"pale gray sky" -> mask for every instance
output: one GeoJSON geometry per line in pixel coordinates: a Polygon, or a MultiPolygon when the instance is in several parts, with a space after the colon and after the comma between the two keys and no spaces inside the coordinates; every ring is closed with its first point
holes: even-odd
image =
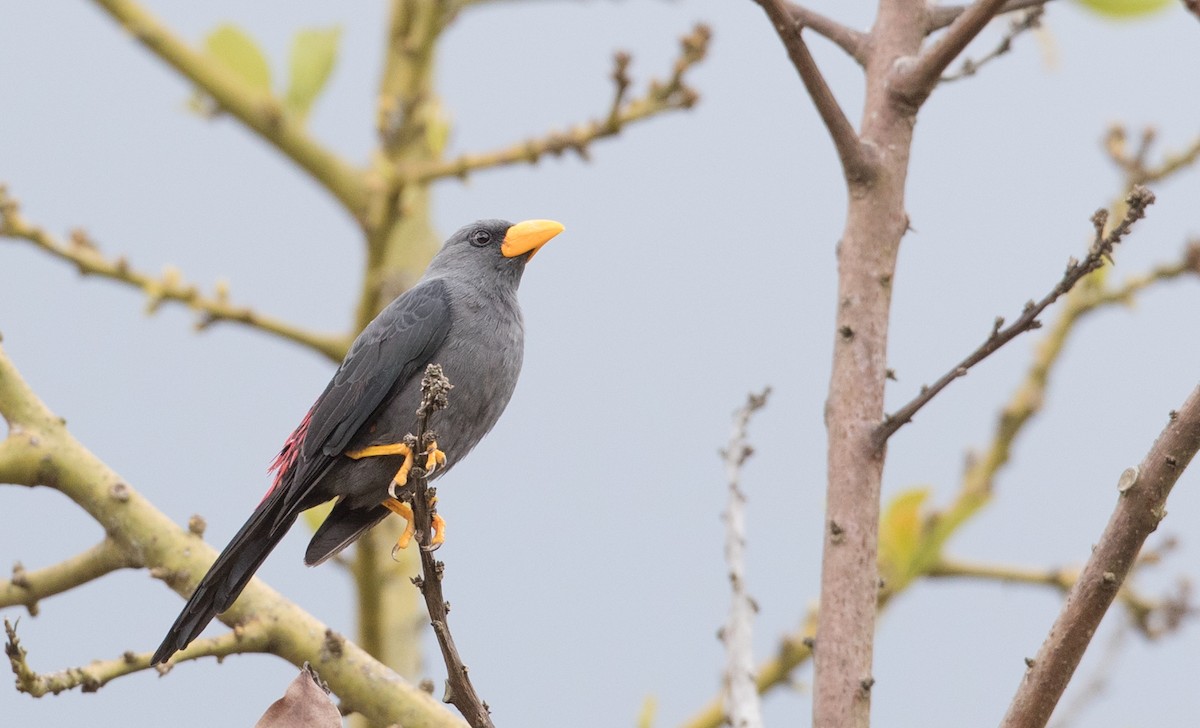
{"type": "MultiPolygon", "coordinates": [[[[725,497],[718,453],[745,392],[771,383],[776,394],[749,432],[758,452],[747,468],[749,589],[761,606],[755,655],[765,659],[817,595],[825,439],[821,417],[833,336],[834,245],[842,226],[844,194],[829,141],[761,10],[745,1],[665,3],[494,3],[465,13],[443,43],[439,85],[456,124],[451,148],[479,151],[601,114],[610,99],[611,52],[629,49],[637,82],[667,72],[680,35],[701,19],[715,31],[711,56],[691,77],[704,98],[693,112],[661,117],[594,147],[591,165],[572,158],[438,185],[435,218],[443,233],[479,217],[555,217],[568,229],[530,265],[522,290],[528,332],[524,376],[501,424],[438,489],[452,535],[443,551],[456,638],[499,725],[630,726],[646,694],[659,698],[659,726],[676,725],[716,693],[723,656],[715,634],[729,602],[718,517],[725,497]],[[514,472],[514,452],[544,454],[514,472]]],[[[327,331],[350,321],[363,253],[354,226],[324,194],[276,152],[228,120],[209,123],[184,111],[189,87],[89,4],[0,1],[0,175],[31,219],[59,233],[82,225],[105,250],[153,271],[171,263],[202,284],[228,277],[237,302],[327,331]]],[[[1055,283],[1068,257],[1086,250],[1090,214],[1118,191],[1119,179],[1099,147],[1108,123],[1158,124],[1165,145],[1178,149],[1200,129],[1198,23],[1177,8],[1144,22],[1106,22],[1068,3],[1052,3],[1044,42],[1029,36],[975,79],[941,88],[920,115],[909,187],[911,223],[897,277],[890,360],[900,376],[888,399],[898,405],[981,341],[996,314],[1012,316],[1055,283]]],[[[193,335],[189,313],[172,306],[147,319],[140,296],[115,284],[90,280],[24,245],[0,241],[0,325],[6,352],[74,434],[177,522],[203,513],[209,542],[222,547],[267,488],[266,465],[332,373],[331,364],[295,347],[230,325],[193,335]]],[[[1113,310],[1083,324],[1058,370],[1045,412],[1026,432],[992,506],[949,544],[952,555],[1047,567],[1081,562],[1112,509],[1118,473],[1137,461],[1198,379],[1197,284],[1187,280],[1150,292],[1133,310],[1113,310]]],[[[1027,586],[922,583],[891,606],[879,627],[873,707],[877,725],[951,727],[995,724],[1059,607],[1058,595],[1027,586]]],[[[283,691],[296,669],[272,656],[245,656],[120,679],[96,694],[31,698],[0,689],[0,711],[9,725],[130,725],[168,717],[175,726],[248,725],[283,691]]],[[[229,19],[253,33],[281,69],[296,28],[342,23],[344,53],[311,121],[312,132],[357,163],[369,153],[384,4],[153,2],[149,6],[190,39],[229,19]]],[[[127,571],[42,603],[39,618],[21,617],[20,634],[35,669],[49,671],[156,646],[182,602],[143,571],[127,571]]],[[[891,443],[885,491],[930,483],[940,504],[952,496],[967,448],[981,445],[1038,339],[1019,340],[946,391],[891,443]]],[[[1200,630],[1192,625],[1158,645],[1133,638],[1082,726],[1187,725],[1200,710],[1200,630]]],[[[53,490],[0,487],[0,560],[38,568],[78,552],[102,537],[96,523],[53,490]]],[[[1199,234],[1200,170],[1156,188],[1159,202],[1118,254],[1119,277],[1175,257],[1188,235],[1199,234]]],[[[348,579],[335,567],[303,568],[304,528],[295,529],[259,574],[338,631],[354,633],[348,579]]],[[[1151,594],[1198,570],[1200,479],[1191,471],[1179,483],[1162,530],[1184,538],[1178,554],[1137,583],[1151,594]]],[[[859,113],[859,71],[822,41],[813,47],[853,120],[859,113]]],[[[774,692],[766,703],[769,724],[807,724],[810,697],[802,690],[774,692]]],[[[864,27],[871,4],[822,2],[816,8],[864,27]]]]}

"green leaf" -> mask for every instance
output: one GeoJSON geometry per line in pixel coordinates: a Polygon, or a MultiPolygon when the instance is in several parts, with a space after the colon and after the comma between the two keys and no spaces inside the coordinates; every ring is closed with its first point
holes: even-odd
{"type": "Polygon", "coordinates": [[[336,61],[341,31],[339,25],[326,29],[307,29],[299,31],[293,40],[290,61],[290,77],[285,102],[290,111],[302,119],[306,117],[328,80],[336,61]]]}
{"type": "Polygon", "coordinates": [[[1117,18],[1131,18],[1147,15],[1161,10],[1172,4],[1175,4],[1175,0],[1078,0],[1082,5],[1097,13],[1117,18]]]}
{"type": "Polygon", "coordinates": [[[258,91],[271,92],[271,75],[268,61],[254,40],[247,34],[235,25],[227,23],[219,26],[206,37],[204,44],[206,52],[227,67],[242,80],[258,91]]]}
{"type": "Polygon", "coordinates": [[[923,534],[921,510],[930,493],[929,487],[918,487],[900,492],[891,500],[881,518],[879,537],[879,569],[890,590],[898,590],[908,583],[919,570],[916,563],[921,553],[923,534]]]}
{"type": "Polygon", "coordinates": [[[332,509],[336,501],[332,498],[331,500],[307,510],[303,512],[304,521],[314,533],[320,527],[332,509]]]}

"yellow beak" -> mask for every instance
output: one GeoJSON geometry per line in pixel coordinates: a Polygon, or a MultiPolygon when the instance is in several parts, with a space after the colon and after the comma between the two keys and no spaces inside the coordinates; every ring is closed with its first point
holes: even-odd
{"type": "Polygon", "coordinates": [[[521,222],[509,227],[501,247],[502,254],[506,257],[514,257],[528,253],[530,260],[539,248],[565,229],[561,223],[550,220],[535,219],[521,222]]]}

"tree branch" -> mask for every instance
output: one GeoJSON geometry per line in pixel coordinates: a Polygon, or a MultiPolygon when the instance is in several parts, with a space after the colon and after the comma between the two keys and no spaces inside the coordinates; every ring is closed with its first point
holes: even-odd
{"type": "Polygon", "coordinates": [[[728,618],[721,632],[721,638],[726,647],[727,662],[724,677],[723,697],[727,721],[732,728],[760,728],[764,725],[754,677],[752,642],[752,626],[756,605],[745,589],[745,495],[740,485],[742,467],[754,450],[747,442],[747,428],[752,415],[766,405],[771,390],[768,386],[759,394],[750,394],[746,402],[736,413],[728,447],[722,452],[729,491],[729,501],[724,517],[726,524],[725,556],[729,569],[732,597],[728,618]]]}
{"type": "MultiPolygon", "coordinates": [[[[921,560],[930,565],[914,576],[931,575],[929,569],[942,562],[941,548],[957,530],[990,501],[996,476],[1008,461],[1018,436],[1043,406],[1047,381],[1077,323],[1087,315],[1107,305],[1132,303],[1134,296],[1150,285],[1187,274],[1200,274],[1200,241],[1188,246],[1179,262],[1160,265],[1145,274],[1132,277],[1116,289],[1076,287],[1067,296],[1066,304],[1037,348],[1034,360],[1023,380],[1003,408],[990,443],[982,454],[970,456],[955,499],[948,507],[927,514],[919,530],[932,557],[921,560]]],[[[817,610],[810,609],[798,630],[782,638],[776,656],[758,665],[756,684],[760,693],[788,684],[794,671],[812,658],[812,641],[816,634],[817,610]]],[[[721,698],[717,697],[685,722],[680,728],[720,728],[725,714],[721,698]]],[[[1132,616],[1144,633],[1153,636],[1156,632],[1147,616],[1163,612],[1163,608],[1146,614],[1127,601],[1132,616]]],[[[883,609],[897,595],[914,583],[913,579],[905,583],[887,585],[879,594],[879,608],[883,609]]]]}
{"type": "MultiPolygon", "coordinates": [[[[150,665],[152,652],[136,653],[127,650],[120,658],[95,661],[84,667],[77,667],[51,673],[38,674],[27,664],[27,652],[21,645],[16,633],[16,626],[5,619],[4,623],[7,635],[6,653],[15,676],[18,690],[36,698],[77,688],[86,693],[95,692],[114,679],[140,671],[155,670],[164,675],[170,668],[166,666],[154,667],[150,665]]],[[[205,657],[217,657],[219,661],[229,655],[263,651],[267,647],[269,635],[260,623],[244,629],[239,629],[217,637],[196,640],[172,659],[171,664],[205,657]]]]}
{"type": "MultiPolygon", "coordinates": [[[[117,545],[149,568],[151,574],[182,595],[189,593],[218,555],[191,530],[181,529],[69,434],[63,421],[38,400],[0,347],[0,413],[10,425],[9,437],[0,444],[0,472],[19,476],[19,482],[52,487],[67,496],[91,515],[117,545]]],[[[267,635],[266,651],[282,657],[298,667],[309,661],[330,685],[348,710],[360,712],[376,723],[387,725],[398,723],[413,728],[462,726],[461,721],[417,687],[406,681],[256,578],[252,580],[232,607],[218,617],[223,623],[236,629],[262,629],[267,635]]]]}
{"type": "Polygon", "coordinates": [[[38,602],[43,598],[59,594],[118,570],[137,567],[141,565],[110,538],[106,538],[100,543],[84,552],[52,566],[30,572],[18,561],[14,566],[11,580],[0,581],[0,608],[18,605],[24,605],[32,617],[38,615],[38,602]]]}
{"type": "MultiPolygon", "coordinates": [[[[955,6],[940,6],[931,9],[928,16],[927,33],[933,33],[950,25],[969,8],[965,4],[955,6]]],[[[1007,0],[996,14],[999,15],[1021,10],[1045,5],[1052,0],[1007,0]]]]}
{"type": "Polygon", "coordinates": [[[1196,163],[1200,158],[1200,136],[1195,139],[1181,151],[1165,153],[1158,164],[1151,164],[1148,160],[1150,152],[1157,138],[1156,131],[1151,127],[1144,128],[1136,151],[1130,153],[1126,147],[1127,131],[1123,125],[1118,124],[1111,127],[1105,140],[1105,149],[1114,163],[1124,171],[1130,184],[1148,184],[1160,181],[1196,163]]]}
{"type": "Polygon", "coordinates": [[[1041,326],[1038,317],[1045,309],[1090,273],[1101,268],[1110,257],[1113,247],[1123,239],[1135,222],[1145,216],[1146,207],[1154,202],[1154,194],[1141,186],[1134,188],[1127,199],[1129,207],[1124,219],[1105,236],[1104,228],[1108,218],[1105,209],[1098,210],[1092,219],[1095,229],[1095,238],[1088,255],[1082,262],[1071,259],[1061,280],[1040,301],[1027,303],[1022,314],[1013,324],[1003,328],[1004,318],[997,317],[990,335],[979,347],[933,384],[923,388],[918,396],[885,419],[877,428],[873,436],[877,448],[882,448],[889,438],[935,396],[957,378],[965,376],[969,369],[989,356],[1018,335],[1041,326]]]}
{"type": "MultiPolygon", "coordinates": [[[[944,557],[926,574],[933,578],[973,579],[1009,583],[1050,586],[1065,594],[1071,590],[1080,578],[1080,569],[1048,568],[1035,568],[968,561],[944,557]]],[[[1117,597],[1128,610],[1133,621],[1147,637],[1153,636],[1149,629],[1149,616],[1158,606],[1155,602],[1136,592],[1129,585],[1124,585],[1117,591],[1117,597]]]]}
{"type": "Polygon", "coordinates": [[[216,101],[220,108],[228,112],[295,162],[334,195],[354,218],[362,222],[366,213],[368,194],[362,174],[308,135],[301,120],[288,113],[283,103],[272,95],[252,88],[216,60],[193,48],[139,4],[131,0],[95,0],[97,4],[116,20],[135,39],[216,101]]]}
{"type": "Polygon", "coordinates": [[[874,165],[869,161],[863,144],[823,77],[802,36],[802,26],[795,20],[782,0],[755,0],[763,9],[772,23],[834,143],[847,181],[853,185],[864,184],[870,181],[875,173],[874,165]]]}
{"type": "Polygon", "coordinates": [[[113,260],[106,258],[86,232],[77,229],[71,233],[70,242],[62,241],[29,221],[22,215],[17,201],[9,196],[5,187],[0,184],[0,237],[25,240],[57,258],[73,264],[82,275],[92,275],[123,283],[142,290],[147,296],[147,313],[155,313],[164,302],[183,303],[200,315],[194,327],[199,331],[221,321],[236,322],[274,335],[317,351],[335,362],[341,360],[349,344],[349,338],[345,336],[315,333],[272,317],[260,314],[248,307],[233,305],[228,301],[228,286],[218,282],[214,295],[203,294],[195,284],[187,283],[177,269],[168,267],[161,277],[155,277],[133,268],[123,256],[113,260]]]}
{"type": "MultiPolygon", "coordinates": [[[[414,486],[404,494],[411,498],[416,531],[415,538],[419,547],[423,577],[416,577],[412,580],[425,598],[432,626],[438,641],[447,671],[447,680],[444,701],[453,704],[473,728],[494,728],[488,704],[480,698],[469,677],[468,670],[457,649],[448,625],[449,606],[444,597],[442,586],[445,568],[443,563],[434,559],[433,552],[436,547],[429,544],[432,533],[432,518],[435,512],[436,490],[429,487],[426,470],[415,466],[410,472],[410,481],[414,486]]],[[[422,402],[417,412],[418,426],[413,441],[423,449],[436,442],[436,437],[428,425],[432,415],[448,406],[448,394],[452,386],[439,364],[429,364],[422,380],[422,402]]]]}
{"type": "Polygon", "coordinates": [[[570,151],[587,160],[590,146],[594,141],[618,135],[626,125],[647,119],[668,111],[691,108],[699,98],[698,93],[685,83],[684,77],[689,69],[704,59],[712,33],[706,25],[698,24],[690,34],[681,38],[681,54],[675,62],[671,76],[665,82],[653,80],[644,95],[628,100],[626,92],[630,82],[626,72],[629,60],[627,54],[618,53],[615,57],[613,76],[616,88],[613,102],[605,116],[574,127],[570,131],[552,133],[544,137],[529,139],[493,152],[461,155],[449,161],[439,160],[398,165],[397,175],[402,184],[422,185],[440,179],[452,177],[463,178],[476,171],[522,163],[534,164],[547,155],[560,156],[570,151]]]}
{"type": "Polygon", "coordinates": [[[978,59],[967,58],[963,60],[959,71],[941,76],[939,83],[946,83],[974,76],[982,66],[1010,52],[1014,41],[1016,37],[1027,31],[1041,27],[1041,19],[1044,13],[1044,6],[1035,6],[1012,20],[1008,29],[994,49],[978,59]]]}
{"type": "Polygon", "coordinates": [[[860,66],[865,66],[867,58],[867,47],[869,40],[867,35],[797,3],[785,1],[784,6],[796,24],[809,29],[831,41],[858,62],[860,66]]]}
{"type": "Polygon", "coordinates": [[[1118,485],[1118,502],[1109,522],[1087,561],[1048,637],[1029,666],[1002,724],[1002,728],[1036,728],[1045,725],[1068,684],[1101,620],[1116,596],[1146,539],[1166,515],[1165,504],[1171,490],[1200,447],[1200,386],[1197,386],[1178,411],[1172,412],[1166,427],[1140,465],[1124,471],[1118,485]]]}
{"type": "Polygon", "coordinates": [[[893,78],[892,93],[908,107],[916,109],[926,100],[938,82],[943,72],[999,11],[1006,0],[977,0],[954,20],[943,35],[906,65],[897,68],[893,78]]]}

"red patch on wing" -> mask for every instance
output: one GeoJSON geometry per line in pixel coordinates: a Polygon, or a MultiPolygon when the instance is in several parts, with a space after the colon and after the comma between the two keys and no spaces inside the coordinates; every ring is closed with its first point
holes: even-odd
{"type": "Polygon", "coordinates": [[[302,421],[285,442],[281,450],[269,467],[269,472],[275,472],[275,479],[265,495],[264,500],[274,492],[292,469],[299,455],[301,446],[307,433],[312,414],[312,407],[302,421]]]}

